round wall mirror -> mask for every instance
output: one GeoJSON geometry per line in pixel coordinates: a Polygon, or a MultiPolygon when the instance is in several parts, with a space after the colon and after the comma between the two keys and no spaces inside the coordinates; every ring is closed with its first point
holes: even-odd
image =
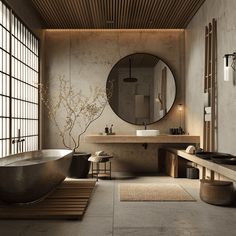
{"type": "Polygon", "coordinates": [[[166,115],[170,110],[174,103],[176,95],[176,83],[172,72],[168,65],[162,60],[156,56],[145,53],[135,53],[127,56],[118,61],[114,66],[109,74],[106,86],[108,100],[112,109],[119,117],[127,122],[137,125],[142,125],[143,123],[150,124],[158,121],[166,115]]]}

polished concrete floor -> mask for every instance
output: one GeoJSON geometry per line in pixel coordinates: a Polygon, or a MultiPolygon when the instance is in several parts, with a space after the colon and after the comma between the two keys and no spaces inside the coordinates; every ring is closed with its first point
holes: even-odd
{"type": "Polygon", "coordinates": [[[230,236],[236,235],[236,207],[220,207],[207,204],[203,202],[199,199],[199,180],[175,179],[170,177],[146,176],[133,177],[128,175],[122,175],[113,180],[99,180],[92,199],[83,220],[81,221],[68,221],[64,220],[56,221],[37,220],[33,221],[0,221],[0,236],[36,236],[40,235],[47,236],[119,236],[160,236],[173,236],[177,235],[182,236],[230,236]],[[119,202],[117,185],[121,182],[144,182],[178,183],[189,192],[192,196],[196,198],[196,202],[119,202]]]}

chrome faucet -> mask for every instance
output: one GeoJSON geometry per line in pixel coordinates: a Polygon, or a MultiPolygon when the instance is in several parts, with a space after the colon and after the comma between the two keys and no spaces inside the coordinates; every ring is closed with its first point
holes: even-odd
{"type": "Polygon", "coordinates": [[[147,126],[146,122],[143,122],[143,123],[145,130],[147,130],[147,126]]]}
{"type": "Polygon", "coordinates": [[[18,129],[18,135],[17,140],[13,140],[12,143],[13,144],[15,144],[16,142],[17,146],[17,153],[22,152],[23,152],[23,143],[25,140],[26,139],[21,139],[21,131],[22,130],[18,129]],[[21,142],[21,146],[20,144],[21,142]]]}

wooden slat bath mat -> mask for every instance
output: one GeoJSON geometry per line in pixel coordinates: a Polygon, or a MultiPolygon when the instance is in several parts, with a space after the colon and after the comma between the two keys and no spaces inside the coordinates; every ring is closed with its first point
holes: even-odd
{"type": "Polygon", "coordinates": [[[82,219],[87,207],[96,183],[95,181],[64,181],[54,192],[41,202],[22,206],[12,205],[8,205],[0,202],[0,219],[78,219],[82,219]]]}

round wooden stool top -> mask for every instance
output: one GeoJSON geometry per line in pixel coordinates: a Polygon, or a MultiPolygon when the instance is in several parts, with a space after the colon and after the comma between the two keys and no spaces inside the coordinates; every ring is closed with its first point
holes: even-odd
{"type": "Polygon", "coordinates": [[[88,159],[90,162],[101,163],[102,163],[110,161],[111,157],[112,158],[114,157],[110,155],[103,156],[99,156],[93,155],[88,159]]]}
{"type": "Polygon", "coordinates": [[[228,186],[233,185],[233,182],[229,181],[212,180],[211,180],[202,179],[200,180],[201,184],[204,184],[212,186],[228,186]]]}

